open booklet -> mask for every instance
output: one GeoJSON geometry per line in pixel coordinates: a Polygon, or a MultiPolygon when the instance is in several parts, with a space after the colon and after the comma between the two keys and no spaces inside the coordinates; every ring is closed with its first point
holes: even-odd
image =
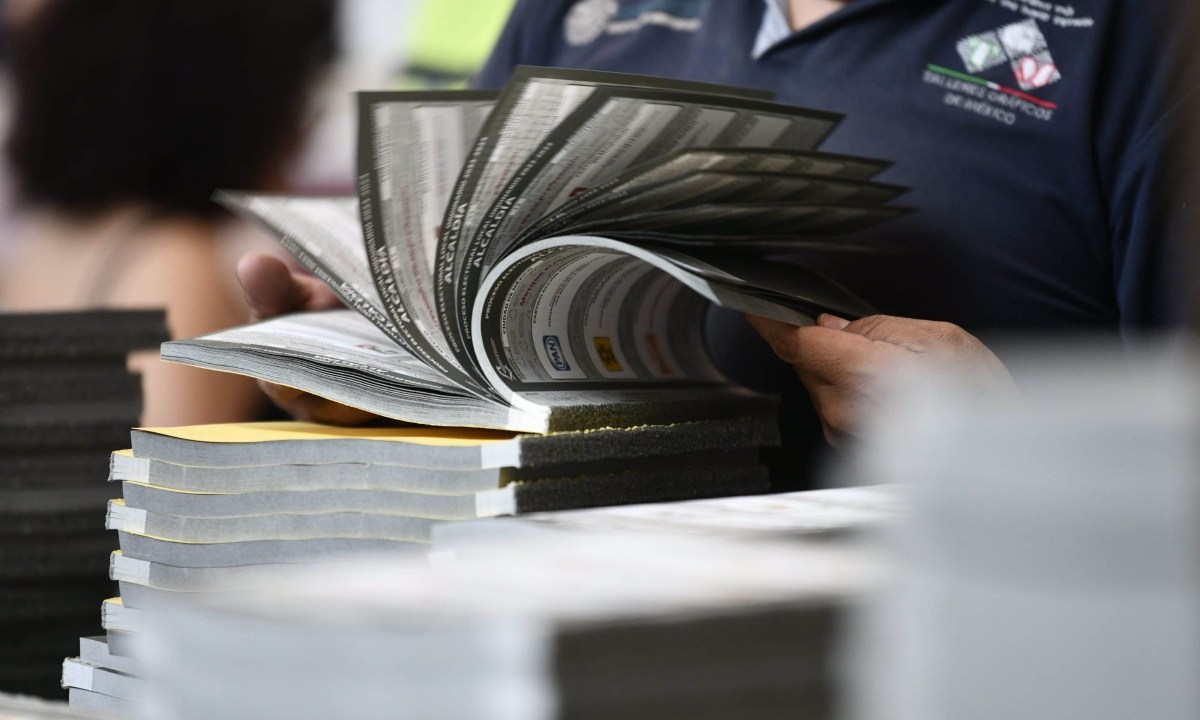
{"type": "Polygon", "coordinates": [[[704,348],[703,317],[708,303],[804,325],[822,311],[857,318],[872,309],[842,286],[818,274],[763,259],[765,255],[799,247],[846,248],[848,233],[908,212],[887,204],[906,189],[872,180],[889,162],[815,151],[840,120],[837,114],[777,104],[758,91],[630,75],[520,67],[504,91],[374,92],[360,93],[358,198],[301,198],[225,193],[223,203],[271,228],[300,263],[327,282],[352,310],[297,314],[162,347],[164,359],[261,377],[396,419],[539,432],[668,421],[761,406],[755,397],[731,387],[712,365],[704,348]]]}

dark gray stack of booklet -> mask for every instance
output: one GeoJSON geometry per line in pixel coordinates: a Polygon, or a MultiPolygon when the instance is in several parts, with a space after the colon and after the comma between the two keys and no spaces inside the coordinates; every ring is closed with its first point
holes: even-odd
{"type": "Polygon", "coordinates": [[[127,355],[134,350],[154,348],[169,338],[163,312],[100,310],[74,313],[0,314],[0,609],[0,691],[59,697],[59,665],[80,634],[94,633],[97,605],[112,592],[103,559],[113,541],[103,530],[106,503],[112,494],[103,482],[109,451],[137,424],[141,410],[141,379],[127,370],[127,355]]]}
{"type": "Polygon", "coordinates": [[[146,717],[373,718],[537,719],[668,718],[761,720],[835,717],[833,660],[841,608],[874,583],[879,570],[870,558],[846,548],[715,541],[696,538],[595,536],[565,537],[554,543],[494,543],[430,563],[411,559],[347,562],[283,580],[266,593],[214,598],[149,611],[144,642],[146,717]]]}

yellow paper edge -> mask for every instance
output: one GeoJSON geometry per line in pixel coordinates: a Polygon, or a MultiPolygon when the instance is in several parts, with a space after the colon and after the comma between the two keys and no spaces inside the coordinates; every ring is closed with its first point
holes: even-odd
{"type": "Polygon", "coordinates": [[[146,427],[137,429],[144,431],[188,441],[211,443],[256,443],[261,442],[348,439],[357,439],[386,442],[398,442],[430,446],[476,446],[508,441],[520,435],[518,433],[474,428],[417,426],[395,427],[344,427],[296,421],[273,421],[267,422],[233,423],[170,427],[146,427]]]}

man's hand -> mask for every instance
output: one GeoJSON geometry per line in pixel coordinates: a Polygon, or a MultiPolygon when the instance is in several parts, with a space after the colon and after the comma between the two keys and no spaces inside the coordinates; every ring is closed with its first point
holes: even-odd
{"type": "Polygon", "coordinates": [[[1012,380],[1001,361],[975,337],[954,324],[878,315],[850,322],[831,315],[821,315],[813,327],[798,327],[761,317],[749,316],[749,321],[768,342],[779,357],[793,366],[810,394],[823,426],[826,438],[833,445],[843,437],[855,434],[863,419],[877,409],[886,379],[923,364],[936,364],[984,383],[1000,383],[1011,387],[1012,380]]]}
{"type": "MultiPolygon", "coordinates": [[[[324,282],[306,273],[299,267],[290,267],[278,258],[262,254],[249,254],[241,258],[237,266],[237,275],[251,311],[251,319],[256,321],[294,312],[337,308],[342,306],[341,301],[324,282]]],[[[263,392],[279,407],[298,419],[340,425],[356,425],[375,418],[372,414],[291,388],[259,381],[263,392]]]]}

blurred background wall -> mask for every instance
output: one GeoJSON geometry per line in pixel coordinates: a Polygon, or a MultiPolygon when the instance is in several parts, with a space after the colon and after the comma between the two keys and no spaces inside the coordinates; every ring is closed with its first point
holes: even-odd
{"type": "Polygon", "coordinates": [[[316,194],[351,194],[354,188],[353,145],[355,134],[355,112],[351,92],[364,89],[410,89],[463,87],[478,68],[482,66],[515,0],[341,0],[341,33],[344,57],[317,100],[321,119],[295,171],[299,189],[316,194]]]}

